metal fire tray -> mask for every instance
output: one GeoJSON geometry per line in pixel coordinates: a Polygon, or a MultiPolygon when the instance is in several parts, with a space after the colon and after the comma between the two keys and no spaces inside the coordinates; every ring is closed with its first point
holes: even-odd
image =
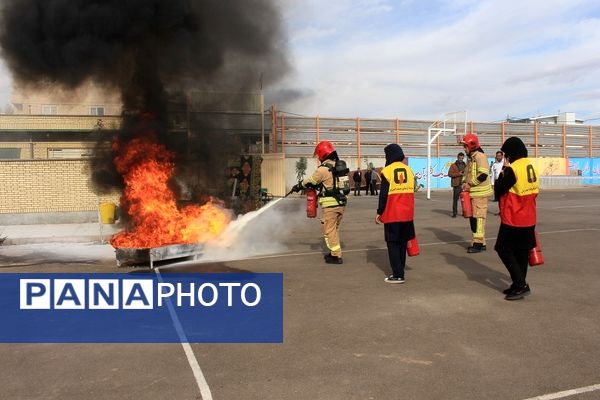
{"type": "Polygon", "coordinates": [[[117,266],[136,265],[149,265],[152,270],[155,262],[160,261],[201,255],[204,247],[202,244],[176,244],[152,248],[116,248],[116,256],[117,266]]]}

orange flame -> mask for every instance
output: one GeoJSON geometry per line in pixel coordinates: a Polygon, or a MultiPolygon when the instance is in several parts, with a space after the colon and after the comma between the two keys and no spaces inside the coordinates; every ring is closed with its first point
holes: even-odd
{"type": "Polygon", "coordinates": [[[118,233],[109,241],[114,248],[149,248],[172,244],[193,243],[205,242],[217,236],[223,231],[230,221],[230,214],[212,199],[202,206],[188,205],[178,210],[175,196],[168,183],[174,171],[174,154],[166,149],[164,145],[157,143],[153,136],[131,138],[124,146],[118,142],[112,144],[118,155],[114,161],[118,172],[124,177],[125,187],[121,200],[122,207],[131,216],[132,226],[130,230],[118,233]]]}

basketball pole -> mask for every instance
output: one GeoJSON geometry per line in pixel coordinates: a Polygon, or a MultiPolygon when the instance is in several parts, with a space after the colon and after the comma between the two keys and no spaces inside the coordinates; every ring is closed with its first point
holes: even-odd
{"type": "Polygon", "coordinates": [[[431,200],[431,145],[441,134],[445,135],[450,134],[454,136],[458,134],[456,129],[457,121],[456,117],[461,114],[464,115],[464,129],[466,134],[467,124],[467,112],[466,111],[457,111],[444,114],[444,118],[442,122],[442,128],[435,127],[441,121],[437,121],[431,124],[428,129],[427,158],[426,182],[427,186],[427,200],[431,200]],[[455,128],[446,128],[446,122],[449,121],[449,116],[453,117],[452,123],[455,128]],[[432,138],[432,133],[434,134],[432,138]]]}
{"type": "Polygon", "coordinates": [[[432,128],[437,123],[433,123],[428,129],[427,161],[426,179],[427,185],[427,199],[430,200],[431,198],[431,144],[438,138],[440,134],[451,133],[453,134],[457,132],[455,128],[432,128]],[[432,138],[432,132],[435,132],[435,134],[432,138]]]}

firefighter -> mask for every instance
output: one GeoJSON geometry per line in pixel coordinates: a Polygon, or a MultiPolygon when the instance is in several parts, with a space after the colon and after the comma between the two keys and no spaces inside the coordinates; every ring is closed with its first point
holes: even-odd
{"type": "Polygon", "coordinates": [[[392,274],[384,279],[385,283],[400,284],[405,282],[404,277],[407,247],[408,241],[415,238],[414,217],[414,203],[415,181],[414,174],[411,168],[403,162],[405,157],[402,148],[396,144],[389,144],[384,149],[387,163],[381,172],[381,187],[379,197],[379,204],[375,220],[377,224],[384,223],[384,232],[392,274]]]}
{"type": "Polygon", "coordinates": [[[486,250],[485,231],[485,225],[489,199],[493,194],[489,173],[489,164],[486,156],[480,146],[478,136],[473,133],[468,133],[463,138],[461,142],[462,143],[468,158],[462,185],[462,191],[468,191],[470,195],[473,214],[470,220],[470,225],[472,233],[472,241],[471,245],[467,250],[468,253],[477,253],[486,250]]]}
{"type": "Polygon", "coordinates": [[[518,137],[510,137],[504,143],[501,149],[504,153],[505,159],[505,164],[495,184],[495,195],[499,200],[501,222],[495,247],[496,251],[509,273],[512,280],[511,286],[503,291],[506,300],[518,300],[530,294],[530,288],[526,281],[529,253],[536,245],[535,232],[536,218],[536,199],[539,192],[539,173],[527,157],[527,150],[523,142],[518,137]]]}
{"type": "MultiPolygon", "coordinates": [[[[340,162],[345,169],[345,163],[340,160],[336,151],[330,141],[320,141],[315,148],[314,154],[319,160],[320,164],[311,176],[300,182],[291,189],[296,193],[306,187],[315,187],[319,192],[319,204],[322,210],[320,222],[325,243],[330,252],[324,256],[326,264],[342,264],[343,262],[339,233],[339,229],[343,216],[347,199],[346,195],[349,193],[349,184],[347,176],[348,170],[345,170],[345,180],[346,184],[342,190],[340,190],[340,180],[335,172],[340,162]]],[[[341,171],[339,175],[343,177],[344,171],[341,171]]]]}

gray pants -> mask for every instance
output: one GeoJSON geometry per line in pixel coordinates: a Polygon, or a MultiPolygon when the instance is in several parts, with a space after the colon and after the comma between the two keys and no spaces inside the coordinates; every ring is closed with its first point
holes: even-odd
{"type": "Polygon", "coordinates": [[[453,198],[452,209],[453,215],[456,215],[457,213],[457,206],[459,199],[461,190],[461,186],[456,186],[454,187],[453,188],[453,198]]]}

